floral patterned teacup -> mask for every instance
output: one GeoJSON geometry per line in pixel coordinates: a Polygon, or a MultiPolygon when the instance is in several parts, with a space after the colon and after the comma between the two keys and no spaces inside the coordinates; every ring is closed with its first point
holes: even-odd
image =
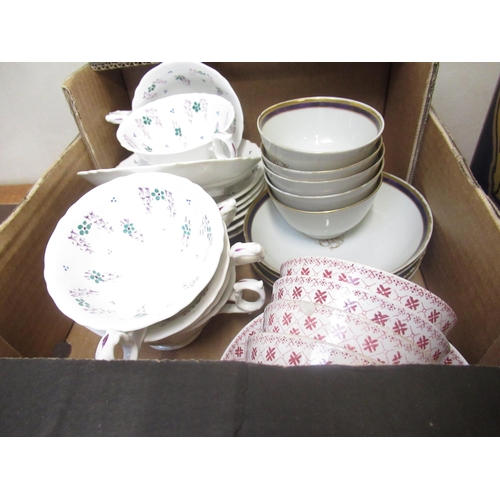
{"type": "Polygon", "coordinates": [[[149,164],[170,163],[203,160],[213,158],[234,158],[237,153],[237,147],[229,130],[234,120],[234,108],[228,100],[218,95],[193,93],[168,96],[134,110],[120,122],[117,132],[117,137],[121,145],[149,164]]]}
{"type": "Polygon", "coordinates": [[[201,187],[181,177],[163,173],[144,173],[121,177],[94,188],[73,204],[58,223],[46,246],[44,275],[49,293],[60,310],[78,324],[110,333],[111,338],[121,337],[117,332],[139,332],[151,325],[171,317],[192,303],[212,279],[219,265],[227,231],[216,203],[201,187]]]}

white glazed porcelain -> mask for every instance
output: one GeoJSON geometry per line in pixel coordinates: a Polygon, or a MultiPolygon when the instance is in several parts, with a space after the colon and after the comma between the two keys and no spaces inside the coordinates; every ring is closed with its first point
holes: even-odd
{"type": "Polygon", "coordinates": [[[257,145],[244,139],[240,145],[235,158],[220,159],[216,158],[196,161],[172,163],[162,163],[151,165],[141,160],[137,155],[133,154],[114,168],[84,171],[76,173],[94,185],[98,185],[116,178],[134,173],[163,172],[184,177],[201,186],[213,196],[229,195],[234,185],[240,182],[245,182],[255,171],[260,161],[259,149],[257,145]]]}
{"type": "MultiPolygon", "coordinates": [[[[346,191],[340,190],[332,194],[324,195],[309,195],[305,193],[299,194],[292,193],[279,188],[271,182],[266,173],[265,176],[269,189],[274,198],[287,207],[302,211],[319,212],[340,209],[353,205],[365,199],[380,185],[383,171],[383,163],[381,162],[373,175],[361,185],[352,188],[346,191]]],[[[304,182],[304,189],[307,189],[307,184],[304,182]]],[[[341,186],[345,186],[343,182],[341,186]]],[[[301,186],[299,185],[299,191],[301,186]]]]}
{"type": "Polygon", "coordinates": [[[234,158],[237,153],[237,147],[229,131],[234,119],[234,108],[229,101],[217,95],[192,93],[168,96],[136,109],[120,123],[116,134],[119,142],[126,149],[136,154],[143,160],[150,164],[203,160],[213,158],[234,158]]]}
{"type": "Polygon", "coordinates": [[[374,164],[379,160],[385,156],[385,146],[381,137],[377,144],[376,150],[368,157],[354,164],[344,167],[335,169],[320,171],[313,171],[290,169],[285,166],[278,164],[279,160],[270,157],[261,143],[261,153],[262,159],[268,169],[274,173],[292,180],[303,181],[312,181],[316,182],[323,181],[329,181],[346,177],[362,172],[374,164]]]}
{"type": "MultiPolygon", "coordinates": [[[[359,188],[363,185],[376,177],[383,170],[384,164],[384,159],[380,158],[375,164],[361,172],[347,177],[332,180],[316,181],[291,179],[274,173],[269,168],[265,167],[265,173],[268,183],[285,193],[305,197],[309,197],[337,195],[359,188]]],[[[361,192],[359,196],[363,197],[361,192]]],[[[278,197],[277,193],[274,194],[278,197]]]]}
{"type": "Polygon", "coordinates": [[[225,227],[216,203],[202,188],[183,178],[164,173],[147,173],[119,178],[94,188],[78,200],[59,221],[46,246],[44,275],[49,293],[60,310],[77,323],[99,330],[137,331],[172,316],[191,303],[210,281],[219,264],[224,244],[225,227]]]}
{"type": "MultiPolygon", "coordinates": [[[[191,329],[194,324],[216,305],[219,299],[221,290],[230,286],[234,287],[235,283],[228,278],[229,268],[262,260],[265,254],[264,250],[259,244],[251,243],[236,243],[229,248],[229,239],[226,235],[226,250],[223,254],[218,268],[209,284],[189,306],[173,317],[150,326],[145,338],[146,342],[164,341],[168,337],[181,331],[191,329]]],[[[249,302],[240,297],[237,306],[243,312],[261,308],[263,304],[257,301],[249,302]]]]}
{"type": "Polygon", "coordinates": [[[262,308],[266,298],[265,291],[261,281],[251,279],[236,281],[236,266],[252,263],[262,259],[265,253],[260,244],[248,243],[236,243],[229,249],[229,241],[226,235],[225,249],[218,268],[213,278],[207,286],[193,301],[190,305],[171,318],[152,325],[140,331],[126,333],[105,331],[91,330],[102,337],[96,351],[96,359],[115,359],[115,347],[122,346],[124,359],[136,359],[143,341],[149,343],[151,347],[161,350],[174,350],[185,346],[192,342],[198,337],[206,323],[216,314],[227,308],[225,312],[238,313],[254,312],[262,308]],[[257,293],[258,298],[253,301],[246,300],[243,295],[245,291],[251,291],[257,293]]]}
{"type": "Polygon", "coordinates": [[[421,315],[438,326],[440,330],[448,334],[456,323],[457,319],[455,312],[445,301],[425,288],[417,284],[385,271],[345,260],[328,257],[316,257],[304,256],[286,260],[280,267],[281,276],[299,275],[330,279],[377,294],[397,303],[421,315]]]}
{"type": "Polygon", "coordinates": [[[200,62],[162,62],[147,72],[136,87],[132,101],[132,110],[136,109],[166,96],[190,93],[205,93],[220,96],[228,100],[234,108],[235,112],[234,122],[229,131],[233,136],[237,148],[242,140],[244,126],[244,118],[242,109],[239,99],[227,79],[213,68],[200,62]]]}
{"type": "Polygon", "coordinates": [[[340,237],[323,240],[310,238],[291,227],[281,215],[267,193],[258,198],[249,209],[245,221],[244,233],[246,241],[260,242],[266,250],[266,257],[260,264],[279,277],[280,267],[284,261],[302,256],[329,257],[344,259],[399,275],[412,270],[424,254],[433,231],[433,219],[431,210],[424,197],[412,186],[400,179],[384,172],[384,181],[366,217],[355,227],[340,237]]]}
{"type": "Polygon", "coordinates": [[[273,196],[272,189],[269,195],[271,200],[285,221],[294,229],[311,238],[322,240],[327,240],[341,236],[356,226],[365,218],[373,204],[382,184],[382,176],[377,176],[378,183],[367,197],[355,203],[343,208],[334,209],[323,211],[315,211],[299,210],[288,206],[282,203],[273,196]]]}
{"type": "Polygon", "coordinates": [[[265,289],[262,281],[251,279],[243,279],[236,282],[236,271],[233,266],[229,268],[225,284],[212,307],[197,321],[193,324],[184,332],[170,336],[150,346],[159,350],[173,350],[183,347],[197,338],[205,326],[212,318],[218,314],[249,313],[257,311],[262,308],[265,302],[265,289]],[[258,298],[254,301],[246,301],[243,297],[244,291],[251,291],[257,294],[258,298]]]}
{"type": "Polygon", "coordinates": [[[429,344],[422,344],[418,346],[409,339],[389,329],[361,316],[324,305],[301,301],[282,300],[272,302],[265,307],[263,330],[270,332],[292,334],[340,346],[385,364],[432,363],[438,361],[445,355],[449,353],[449,344],[443,336],[445,351],[441,351],[440,355],[433,359],[434,351],[429,344]]]}
{"type": "Polygon", "coordinates": [[[364,365],[375,365],[379,364],[376,360],[365,357],[355,352],[340,347],[298,336],[272,333],[263,331],[247,337],[246,356],[246,361],[252,363],[286,367],[297,366],[326,365],[330,364],[355,366],[364,365]]]}
{"type": "Polygon", "coordinates": [[[274,105],[263,111],[258,118],[257,127],[266,151],[289,169],[325,171],[351,165],[370,156],[375,150],[384,128],[384,120],[381,114],[372,107],[358,101],[333,97],[311,97],[282,102],[274,105]]]}
{"type": "Polygon", "coordinates": [[[273,285],[272,301],[289,300],[299,300],[337,308],[349,313],[358,315],[389,329],[394,333],[401,335],[411,341],[419,347],[429,346],[431,359],[439,359],[443,354],[443,334],[438,325],[429,321],[423,316],[382,296],[340,283],[331,280],[301,276],[287,276],[278,279],[273,285]]]}

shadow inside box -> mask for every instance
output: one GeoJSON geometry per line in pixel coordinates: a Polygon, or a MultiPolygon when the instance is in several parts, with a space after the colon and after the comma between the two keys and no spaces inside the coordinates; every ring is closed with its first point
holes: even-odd
{"type": "Polygon", "coordinates": [[[11,214],[15,209],[18,206],[15,204],[4,204],[0,205],[0,223],[4,222],[11,214]]]}

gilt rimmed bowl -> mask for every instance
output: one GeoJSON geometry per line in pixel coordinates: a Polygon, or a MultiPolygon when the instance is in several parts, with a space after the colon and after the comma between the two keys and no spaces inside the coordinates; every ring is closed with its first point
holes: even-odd
{"type": "Polygon", "coordinates": [[[330,170],[351,165],[368,157],[374,152],[384,129],[384,119],[376,109],[362,102],[338,97],[318,96],[289,100],[271,106],[263,111],[257,119],[257,127],[264,147],[270,156],[288,168],[301,170],[318,171],[330,170]]]}

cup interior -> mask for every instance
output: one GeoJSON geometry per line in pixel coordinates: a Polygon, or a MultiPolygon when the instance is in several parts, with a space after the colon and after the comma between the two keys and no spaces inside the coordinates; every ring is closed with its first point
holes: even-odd
{"type": "Polygon", "coordinates": [[[293,150],[316,153],[344,152],[360,148],[377,140],[382,132],[384,125],[381,115],[371,107],[353,100],[323,97],[313,98],[299,99],[278,104],[268,109],[259,117],[258,124],[261,135],[267,141],[273,144],[293,150]]]}

